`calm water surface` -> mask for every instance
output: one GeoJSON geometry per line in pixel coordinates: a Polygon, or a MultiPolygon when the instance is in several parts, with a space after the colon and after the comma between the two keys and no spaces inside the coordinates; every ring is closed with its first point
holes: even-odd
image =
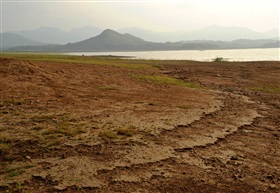
{"type": "Polygon", "coordinates": [[[129,52],[69,52],[63,54],[72,55],[82,55],[89,56],[104,55],[123,56],[127,56],[132,57],[136,59],[148,59],[171,60],[186,60],[207,61],[211,61],[217,57],[222,57],[229,61],[280,61],[280,48],[268,48],[266,49],[243,49],[221,50],[209,50],[201,51],[197,50],[163,51],[151,51],[129,52]]]}

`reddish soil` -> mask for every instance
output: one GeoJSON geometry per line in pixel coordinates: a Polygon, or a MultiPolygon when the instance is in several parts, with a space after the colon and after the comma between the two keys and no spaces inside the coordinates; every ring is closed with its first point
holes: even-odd
{"type": "Polygon", "coordinates": [[[80,64],[17,60],[0,58],[0,163],[0,192],[152,192],[280,192],[280,62],[222,62],[160,61],[161,68],[145,68],[137,69],[87,64],[80,64]],[[194,83],[199,86],[197,89],[158,83],[139,78],[145,76],[166,76],[194,83]]]}

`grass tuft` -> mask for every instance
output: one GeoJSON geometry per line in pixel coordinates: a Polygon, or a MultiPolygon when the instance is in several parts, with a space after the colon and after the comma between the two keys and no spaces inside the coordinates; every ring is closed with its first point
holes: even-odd
{"type": "Polygon", "coordinates": [[[118,135],[124,136],[127,137],[131,137],[136,134],[136,128],[133,126],[129,126],[131,127],[118,129],[116,131],[118,135]]]}
{"type": "Polygon", "coordinates": [[[104,141],[109,142],[114,141],[112,140],[123,139],[129,137],[131,137],[137,134],[137,128],[134,126],[130,126],[125,128],[120,128],[113,130],[109,130],[100,132],[98,136],[104,141]]]}
{"type": "Polygon", "coordinates": [[[13,177],[18,176],[24,173],[25,173],[25,171],[26,169],[34,167],[34,165],[25,165],[23,166],[17,167],[5,168],[5,169],[0,171],[0,174],[6,174],[8,178],[9,177],[13,177]]]}
{"type": "Polygon", "coordinates": [[[115,131],[110,130],[106,131],[100,132],[98,136],[103,140],[107,142],[111,142],[113,140],[118,138],[118,137],[117,133],[113,132],[115,131]]]}

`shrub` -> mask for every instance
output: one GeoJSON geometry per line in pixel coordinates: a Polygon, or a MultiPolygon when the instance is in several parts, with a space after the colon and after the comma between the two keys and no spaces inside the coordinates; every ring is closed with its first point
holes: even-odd
{"type": "Polygon", "coordinates": [[[215,62],[222,62],[227,61],[222,57],[217,57],[211,61],[215,62]]]}

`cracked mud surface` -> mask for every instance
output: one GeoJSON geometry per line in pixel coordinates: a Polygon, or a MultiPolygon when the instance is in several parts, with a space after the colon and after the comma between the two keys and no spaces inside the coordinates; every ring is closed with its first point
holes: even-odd
{"type": "Polygon", "coordinates": [[[215,192],[280,192],[280,184],[280,115],[280,62],[230,62],[214,63],[186,61],[160,61],[161,68],[150,67],[137,69],[98,65],[18,60],[1,58],[0,71],[0,90],[1,94],[0,113],[0,191],[47,192],[215,192]],[[190,82],[200,86],[195,88],[190,88],[134,78],[141,76],[166,76],[190,82]]]}

